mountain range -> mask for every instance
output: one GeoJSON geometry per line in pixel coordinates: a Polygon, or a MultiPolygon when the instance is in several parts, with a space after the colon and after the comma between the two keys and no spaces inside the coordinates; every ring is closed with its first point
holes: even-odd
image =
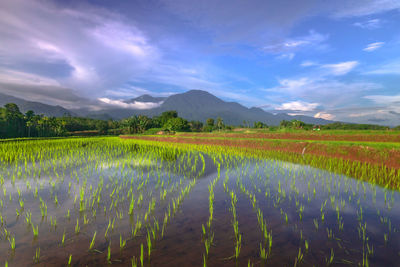
{"type": "Polygon", "coordinates": [[[60,106],[54,106],[41,103],[28,101],[7,95],[0,94],[0,106],[11,102],[17,104],[23,113],[30,109],[39,114],[43,114],[47,116],[61,116],[68,114],[75,116],[82,116],[99,119],[121,119],[129,117],[133,115],[144,115],[152,117],[160,114],[165,111],[172,110],[176,110],[179,116],[189,120],[197,120],[205,122],[207,118],[214,118],[221,117],[226,125],[235,125],[252,124],[257,121],[261,121],[269,125],[278,125],[283,120],[291,120],[295,119],[300,120],[306,123],[319,124],[325,124],[333,122],[324,119],[298,115],[296,116],[291,116],[285,113],[273,114],[256,107],[248,108],[235,102],[226,102],[211,94],[205,91],[199,90],[191,90],[184,93],[176,94],[166,97],[155,97],[148,95],[144,95],[124,101],[127,104],[134,103],[151,103],[154,108],[148,109],[139,109],[122,107],[106,108],[95,111],[91,111],[84,108],[72,110],[68,110],[60,106]]]}
{"type": "Polygon", "coordinates": [[[26,113],[29,109],[33,111],[37,114],[42,114],[46,116],[50,116],[59,117],[66,115],[77,116],[75,113],[58,105],[56,106],[45,104],[38,102],[29,101],[19,98],[1,93],[0,94],[0,107],[2,107],[6,104],[9,103],[13,103],[17,104],[19,108],[22,113],[26,113]]]}

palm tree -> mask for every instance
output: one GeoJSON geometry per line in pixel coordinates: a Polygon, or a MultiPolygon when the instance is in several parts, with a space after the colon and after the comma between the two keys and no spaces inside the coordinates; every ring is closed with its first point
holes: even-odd
{"type": "Polygon", "coordinates": [[[224,126],[224,125],[223,121],[221,117],[218,117],[217,120],[217,126],[219,130],[220,131],[224,126]]]}

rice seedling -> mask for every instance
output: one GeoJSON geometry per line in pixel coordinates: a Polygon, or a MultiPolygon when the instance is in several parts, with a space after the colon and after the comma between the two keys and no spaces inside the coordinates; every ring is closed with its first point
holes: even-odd
{"type": "Polygon", "coordinates": [[[107,252],[107,260],[108,264],[111,264],[111,240],[108,245],[107,252]]]}
{"type": "Polygon", "coordinates": [[[296,267],[297,266],[303,261],[303,258],[304,256],[301,250],[301,246],[298,251],[298,254],[295,260],[294,266],[296,267]]]}
{"type": "Polygon", "coordinates": [[[70,254],[67,262],[67,266],[70,267],[72,262],[72,254],[70,254]]]}
{"type": "Polygon", "coordinates": [[[137,260],[134,255],[131,259],[131,266],[133,267],[137,267],[137,260]]]}
{"type": "Polygon", "coordinates": [[[10,245],[10,249],[11,247],[12,252],[15,252],[15,238],[13,237],[9,237],[8,240],[10,245]]]}
{"type": "Polygon", "coordinates": [[[38,224],[35,228],[33,224],[32,223],[32,230],[34,238],[35,239],[38,237],[39,233],[39,228],[38,224]]]}
{"type": "MultiPolygon", "coordinates": [[[[176,237],[170,235],[169,226],[176,230],[175,217],[178,213],[180,220],[199,213],[193,212],[193,199],[205,201],[205,221],[197,224],[199,241],[204,244],[198,263],[204,266],[220,256],[221,248],[215,250],[216,255],[209,251],[231,241],[229,248],[231,258],[242,264],[243,252],[251,249],[258,251],[261,262],[274,260],[279,261],[280,254],[272,251],[272,244],[278,246],[284,242],[285,235],[271,233],[296,233],[290,236],[300,241],[301,247],[287,252],[292,254],[296,265],[326,265],[339,263],[344,258],[353,264],[367,266],[372,255],[380,255],[384,246],[390,262],[394,263],[398,253],[391,245],[399,239],[397,226],[400,222],[394,212],[400,196],[389,189],[399,185],[396,181],[398,174],[382,168],[332,159],[311,157],[306,154],[301,158],[283,153],[261,151],[248,148],[153,142],[144,140],[121,140],[117,138],[75,138],[59,140],[41,140],[5,143],[0,143],[0,182],[3,193],[0,198],[0,239],[7,241],[0,244],[7,251],[14,237],[14,248],[20,256],[29,248],[18,245],[25,240],[23,232],[15,236],[9,232],[22,225],[32,229],[35,240],[39,233],[39,224],[35,221],[42,216],[41,234],[46,233],[46,238],[40,239],[41,245],[50,246],[47,240],[61,240],[61,245],[73,245],[87,239],[86,232],[93,232],[88,251],[94,252],[97,230],[101,227],[108,245],[105,257],[111,263],[111,239],[119,236],[120,250],[126,249],[128,241],[121,238],[131,231],[132,245],[140,246],[140,257],[127,259],[133,266],[144,265],[145,248],[149,263],[159,264],[163,260],[154,252],[167,234],[166,244],[176,237]],[[365,180],[390,181],[392,185],[384,189],[344,176],[339,173],[351,174],[356,173],[365,180]],[[321,260],[316,262],[309,252],[316,239],[321,240],[321,260]],[[259,241],[255,243],[243,243],[250,230],[259,233],[259,241]],[[288,163],[290,161],[317,167],[324,165],[330,172],[288,163]],[[243,209],[248,204],[254,216],[243,216],[245,224],[241,225],[243,209]],[[185,204],[185,198],[196,185],[196,189],[189,206],[185,204]],[[231,223],[222,226],[218,216],[230,216],[231,223]],[[76,235],[66,241],[66,232],[74,228],[76,235]],[[219,233],[220,229],[233,232],[230,239],[219,233]],[[63,234],[55,228],[64,227],[63,234]],[[210,173],[201,179],[197,179],[206,172],[210,173]],[[218,182],[221,176],[225,176],[223,183],[218,182]],[[347,248],[350,242],[355,248],[347,248]],[[208,190],[208,194],[198,195],[208,190]],[[17,216],[25,218],[18,221],[17,216]],[[358,231],[349,231],[353,227],[358,231]]],[[[53,251],[43,249],[39,264],[48,264],[46,254],[53,251]]],[[[76,259],[86,265],[83,252],[77,252],[76,259]]],[[[92,258],[101,257],[101,253],[91,253],[92,258]]],[[[6,257],[2,249],[0,257],[6,257]]],[[[70,266],[72,256],[68,260],[70,266]]],[[[16,258],[16,264],[21,262],[16,258]]]]}
{"type": "Polygon", "coordinates": [[[35,252],[35,256],[33,258],[33,262],[36,264],[40,262],[40,248],[41,247],[37,248],[35,252]]]}
{"type": "Polygon", "coordinates": [[[77,219],[75,227],[75,233],[77,236],[80,232],[79,219],[77,219]]]}
{"type": "Polygon", "coordinates": [[[126,240],[123,240],[121,234],[120,236],[120,250],[123,250],[125,248],[126,244],[126,240]]]}
{"type": "Polygon", "coordinates": [[[326,263],[327,266],[331,265],[333,262],[334,256],[334,252],[332,248],[331,249],[330,257],[325,259],[326,263]]]}
{"type": "Polygon", "coordinates": [[[91,242],[89,246],[89,251],[92,251],[94,247],[95,243],[95,240],[97,232],[95,231],[92,238],[91,242]]]}
{"type": "Polygon", "coordinates": [[[141,267],[145,266],[144,265],[144,252],[143,245],[141,242],[140,249],[140,257],[141,267]]]}
{"type": "Polygon", "coordinates": [[[62,246],[64,247],[65,243],[65,229],[62,236],[61,245],[62,246]]]}
{"type": "Polygon", "coordinates": [[[150,262],[150,258],[152,249],[152,243],[149,231],[147,231],[147,237],[146,242],[147,240],[148,255],[148,259],[150,262]]]}
{"type": "Polygon", "coordinates": [[[260,257],[262,261],[262,262],[266,263],[267,262],[268,254],[266,250],[265,251],[265,247],[264,249],[261,243],[260,244],[260,257]]]}
{"type": "Polygon", "coordinates": [[[28,211],[28,212],[25,213],[25,220],[28,228],[29,227],[30,227],[32,223],[32,213],[28,211]]]}

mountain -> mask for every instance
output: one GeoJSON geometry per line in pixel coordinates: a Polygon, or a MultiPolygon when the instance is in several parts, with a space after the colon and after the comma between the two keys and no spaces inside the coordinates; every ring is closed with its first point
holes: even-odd
{"type": "Polygon", "coordinates": [[[99,115],[105,113],[115,119],[120,119],[135,115],[145,115],[150,117],[161,114],[162,112],[170,110],[176,110],[179,116],[189,120],[197,120],[205,122],[207,118],[214,118],[221,117],[227,125],[243,125],[244,122],[252,124],[257,121],[263,122],[269,125],[278,125],[283,120],[289,120],[298,119],[307,123],[318,124],[325,124],[333,122],[322,119],[305,116],[292,116],[285,114],[273,114],[265,111],[260,108],[247,108],[235,102],[226,102],[205,91],[199,90],[191,90],[184,93],[172,95],[166,98],[155,98],[148,95],[144,95],[130,101],[146,102],[144,101],[156,103],[163,101],[159,107],[146,110],[139,110],[118,108],[93,112],[88,114],[89,117],[99,117],[99,115]]]}
{"type": "Polygon", "coordinates": [[[37,114],[43,114],[47,116],[54,116],[59,117],[69,113],[72,116],[81,116],[99,119],[123,119],[135,115],[144,115],[152,117],[160,114],[165,111],[172,110],[176,110],[179,116],[191,121],[196,120],[204,122],[209,118],[214,118],[221,117],[226,125],[237,125],[252,124],[257,121],[261,121],[269,125],[278,125],[283,120],[290,120],[297,119],[306,123],[317,124],[325,124],[333,122],[327,120],[305,116],[292,116],[285,114],[273,114],[256,107],[248,108],[235,102],[226,102],[211,94],[205,91],[199,90],[191,90],[184,93],[172,95],[168,97],[155,97],[148,95],[144,95],[125,101],[127,103],[133,103],[137,102],[148,103],[158,103],[159,107],[145,110],[141,109],[115,108],[103,109],[95,111],[91,111],[87,108],[75,109],[71,111],[59,106],[54,106],[41,103],[28,101],[18,98],[0,93],[0,107],[7,103],[16,103],[24,114],[27,110],[32,110],[37,114]]]}
{"type": "Polygon", "coordinates": [[[144,95],[125,101],[127,103],[141,102],[148,103],[157,103],[165,100],[167,98],[165,97],[154,97],[147,94],[144,94],[144,95]]]}
{"type": "Polygon", "coordinates": [[[23,99],[4,94],[0,93],[0,105],[2,108],[5,104],[9,103],[13,103],[17,104],[19,108],[22,113],[26,113],[29,109],[35,112],[35,114],[42,114],[46,116],[50,116],[59,117],[66,115],[77,116],[74,113],[60,106],[57,106],[49,105],[38,102],[27,101],[23,99]]]}

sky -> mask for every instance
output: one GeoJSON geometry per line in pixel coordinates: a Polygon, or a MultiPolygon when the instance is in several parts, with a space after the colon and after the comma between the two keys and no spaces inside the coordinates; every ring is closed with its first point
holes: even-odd
{"type": "Polygon", "coordinates": [[[340,121],[378,124],[394,126],[400,123],[400,0],[341,0],[331,1],[309,0],[246,0],[195,1],[179,0],[145,0],[138,1],[112,0],[1,0],[0,5],[0,92],[30,100],[71,108],[97,109],[112,106],[143,109],[154,107],[139,103],[127,104],[122,101],[146,94],[157,96],[166,96],[194,89],[205,90],[226,101],[234,101],[248,107],[260,107],[269,112],[278,113],[299,114],[340,121]]]}

